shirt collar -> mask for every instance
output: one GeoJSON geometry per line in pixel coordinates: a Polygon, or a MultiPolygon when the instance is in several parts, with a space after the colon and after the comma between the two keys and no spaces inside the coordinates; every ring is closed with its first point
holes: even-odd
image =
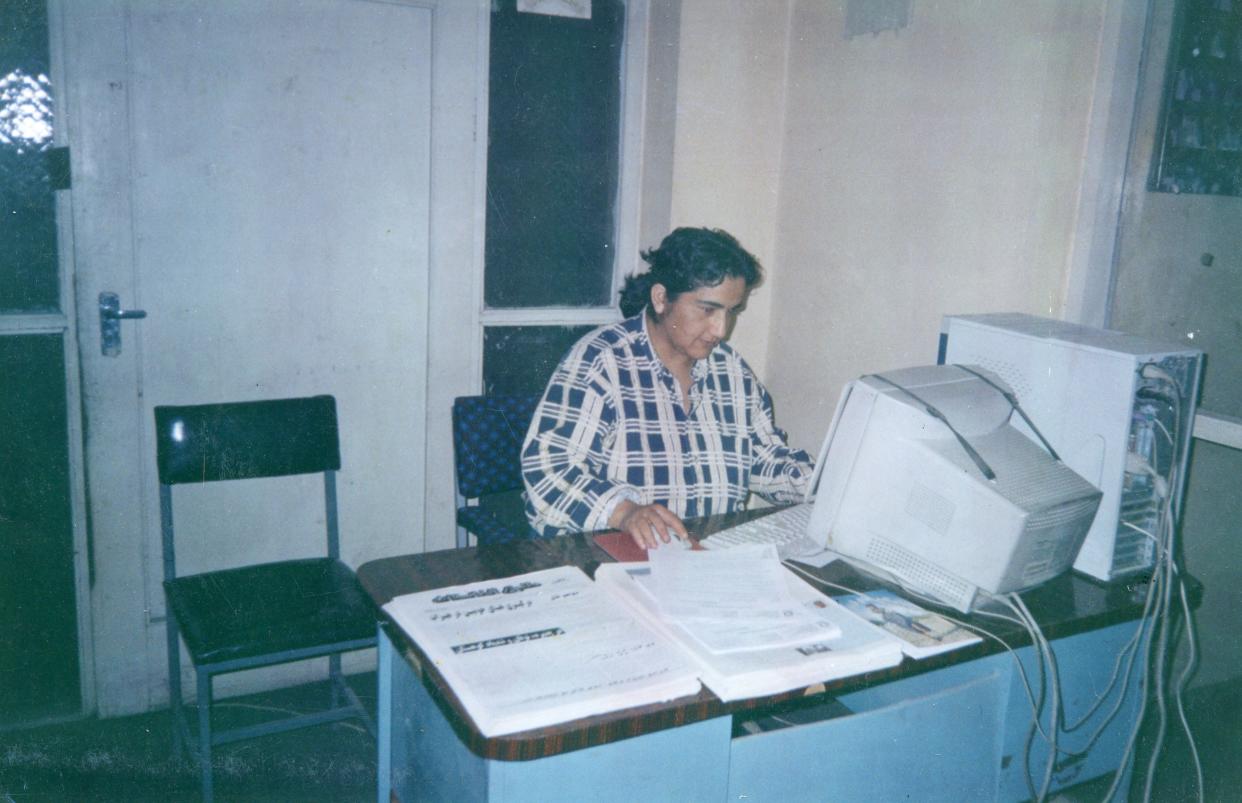
{"type": "MultiPolygon", "coordinates": [[[[646,307],[639,314],[625,321],[628,328],[635,333],[635,351],[645,359],[656,373],[667,378],[671,381],[675,378],[661,360],[655,350],[649,335],[646,307]]],[[[697,360],[693,363],[691,374],[692,384],[697,385],[708,376],[708,362],[719,347],[718,345],[706,359],[697,360]]]]}

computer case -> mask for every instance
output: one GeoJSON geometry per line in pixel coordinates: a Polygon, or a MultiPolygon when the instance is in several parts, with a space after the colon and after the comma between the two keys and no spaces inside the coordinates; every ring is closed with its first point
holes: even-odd
{"type": "MultiPolygon", "coordinates": [[[[1202,351],[1131,335],[1018,313],[945,316],[942,323],[938,363],[979,365],[998,375],[1012,387],[1021,406],[1066,465],[1097,486],[1103,493],[1101,504],[1074,565],[1075,570],[1107,582],[1152,568],[1156,560],[1156,537],[1163,508],[1172,493],[1175,509],[1180,509],[1203,358],[1202,351]]],[[[1019,431],[1036,440],[1029,428],[1020,424],[1019,431]]]]}

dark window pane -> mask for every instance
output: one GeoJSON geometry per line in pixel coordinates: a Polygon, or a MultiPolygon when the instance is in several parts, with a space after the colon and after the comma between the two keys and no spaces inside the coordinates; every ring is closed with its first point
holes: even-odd
{"type": "Polygon", "coordinates": [[[47,168],[48,151],[52,148],[54,105],[49,76],[46,0],[6,0],[0,31],[0,244],[0,311],[46,312],[58,309],[58,267],[53,195],[47,168]]]}
{"type": "Polygon", "coordinates": [[[563,356],[576,341],[595,327],[587,326],[537,326],[487,327],[484,331],[484,348],[483,373],[485,394],[542,394],[550,377],[563,356]]]}
{"type": "Polygon", "coordinates": [[[1242,196],[1242,115],[1237,111],[1242,95],[1238,64],[1242,61],[1242,11],[1236,5],[1218,0],[1179,0],[1170,44],[1161,122],[1149,183],[1151,191],[1242,196]]]}
{"type": "Polygon", "coordinates": [[[71,529],[63,352],[60,335],[0,336],[0,447],[0,586],[0,724],[77,712],[80,708],[72,533],[71,529]]]}
{"type": "Polygon", "coordinates": [[[618,188],[620,107],[620,68],[624,34],[624,5],[616,0],[593,0],[591,20],[515,12],[514,0],[503,0],[492,14],[489,98],[488,205],[485,245],[485,305],[490,308],[609,305],[615,237],[615,204],[618,188]]]}

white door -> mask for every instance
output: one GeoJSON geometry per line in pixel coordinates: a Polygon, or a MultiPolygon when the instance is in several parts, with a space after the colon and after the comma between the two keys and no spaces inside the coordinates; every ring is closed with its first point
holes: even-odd
{"type": "MultiPolygon", "coordinates": [[[[433,9],[424,4],[362,0],[168,0],[160,3],[92,0],[63,6],[74,174],[73,201],[92,560],[95,683],[100,714],[145,710],[166,700],[160,549],[152,432],[152,406],[329,393],[337,399],[344,464],[339,478],[343,560],[354,566],[381,555],[420,550],[422,544],[429,255],[433,9]],[[122,322],[120,354],[101,353],[98,295],[116,292],[123,307],[145,309],[146,319],[122,322]]],[[[262,482],[256,492],[229,482],[178,496],[178,569],[185,572],[322,552],[321,510],[262,482]]]]}

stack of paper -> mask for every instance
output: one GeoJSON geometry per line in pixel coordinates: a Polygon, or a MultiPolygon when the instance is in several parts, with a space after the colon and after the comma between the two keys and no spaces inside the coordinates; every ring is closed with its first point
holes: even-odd
{"type": "Polygon", "coordinates": [[[501,580],[481,582],[397,597],[383,608],[411,636],[445,678],[483,735],[492,736],[530,729],[615,710],[695,694],[699,689],[696,670],[679,650],[656,631],[613,600],[577,567],[562,567],[501,580]]]}
{"type": "Polygon", "coordinates": [[[769,545],[747,545],[719,551],[696,551],[672,549],[652,550],[648,561],[651,571],[650,587],[665,621],[679,626],[706,648],[715,653],[764,649],[832,639],[841,634],[840,627],[834,622],[803,606],[791,593],[775,546],[769,545]]]}
{"type": "Polygon", "coordinates": [[[786,570],[780,578],[799,608],[828,624],[835,636],[796,644],[719,652],[712,650],[684,627],[665,618],[656,597],[651,567],[648,563],[604,564],[596,571],[596,583],[607,589],[683,649],[696,666],[701,680],[721,699],[727,701],[773,694],[895,665],[901,661],[902,653],[898,642],[854,615],[786,570]]]}

